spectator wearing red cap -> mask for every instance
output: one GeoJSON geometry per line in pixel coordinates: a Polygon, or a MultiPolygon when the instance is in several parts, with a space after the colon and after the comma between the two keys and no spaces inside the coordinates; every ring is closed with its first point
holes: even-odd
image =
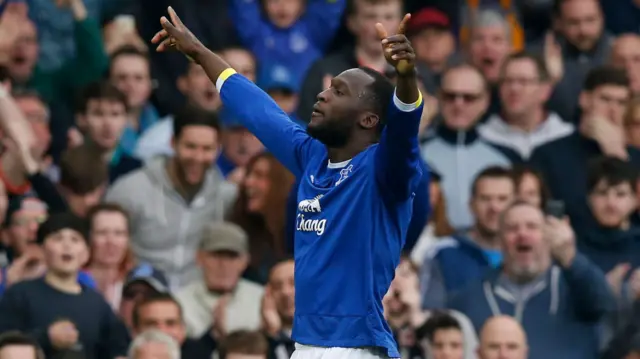
{"type": "Polygon", "coordinates": [[[423,8],[412,17],[408,25],[407,32],[413,46],[416,52],[417,59],[423,63],[432,73],[436,79],[436,82],[439,86],[439,76],[455,52],[456,47],[456,43],[449,17],[440,10],[433,8],[423,8]]]}

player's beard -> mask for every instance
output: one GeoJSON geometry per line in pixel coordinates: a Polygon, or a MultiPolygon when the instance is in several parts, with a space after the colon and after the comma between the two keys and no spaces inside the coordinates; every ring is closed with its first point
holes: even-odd
{"type": "Polygon", "coordinates": [[[307,128],[307,133],[311,136],[330,148],[341,148],[347,145],[351,132],[351,127],[343,126],[339,124],[321,124],[317,125],[309,125],[307,128]]]}

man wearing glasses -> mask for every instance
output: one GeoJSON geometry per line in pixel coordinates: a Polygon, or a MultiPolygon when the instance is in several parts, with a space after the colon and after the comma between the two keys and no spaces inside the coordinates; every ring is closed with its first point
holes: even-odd
{"type": "Polygon", "coordinates": [[[518,155],[509,149],[489,143],[479,136],[476,125],[487,109],[490,102],[489,85],[480,71],[470,65],[462,64],[447,69],[442,76],[441,90],[439,96],[442,121],[431,138],[427,139],[421,146],[423,159],[443,176],[443,191],[447,205],[447,216],[454,229],[464,230],[472,227],[473,221],[469,206],[471,184],[475,177],[485,168],[495,166],[510,167],[512,163],[520,160],[518,155]]]}

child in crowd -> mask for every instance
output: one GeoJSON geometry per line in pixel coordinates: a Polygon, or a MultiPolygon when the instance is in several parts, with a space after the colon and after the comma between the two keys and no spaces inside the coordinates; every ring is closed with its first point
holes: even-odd
{"type": "Polygon", "coordinates": [[[89,247],[87,241],[87,226],[85,221],[67,213],[52,214],[39,228],[37,234],[37,243],[41,246],[47,269],[43,278],[23,281],[11,286],[4,294],[0,302],[0,332],[18,330],[33,335],[38,341],[49,358],[65,353],[74,352],[87,358],[102,359],[111,359],[121,356],[125,356],[129,340],[127,331],[122,323],[99,293],[78,282],[77,278],[82,267],[86,264],[89,254],[89,247]]]}

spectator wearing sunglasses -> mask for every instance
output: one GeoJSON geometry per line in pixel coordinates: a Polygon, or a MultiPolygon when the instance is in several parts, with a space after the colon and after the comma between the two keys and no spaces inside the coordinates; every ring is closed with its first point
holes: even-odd
{"type": "Polygon", "coordinates": [[[488,142],[479,136],[476,125],[489,106],[490,100],[489,85],[480,71],[469,65],[463,64],[448,68],[443,74],[440,94],[441,112],[443,120],[432,136],[421,145],[422,157],[443,177],[443,193],[447,203],[447,216],[454,229],[469,229],[473,222],[469,207],[471,185],[475,177],[484,169],[492,166],[509,167],[515,162],[520,162],[520,157],[511,150],[488,142]]]}

